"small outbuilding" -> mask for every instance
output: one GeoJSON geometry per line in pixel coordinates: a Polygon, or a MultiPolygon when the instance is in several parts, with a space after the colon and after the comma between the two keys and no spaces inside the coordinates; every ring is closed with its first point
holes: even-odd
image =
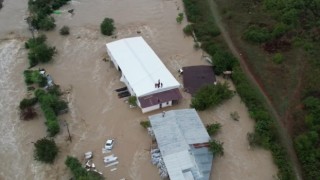
{"type": "Polygon", "coordinates": [[[169,71],[160,59],[142,37],[133,37],[119,40],[106,44],[107,52],[116,69],[122,73],[120,80],[127,86],[127,88],[131,95],[137,97],[137,105],[141,108],[143,113],[144,113],[161,108],[172,105],[178,102],[182,97],[179,90],[180,84],[169,71]]]}
{"type": "Polygon", "coordinates": [[[169,176],[170,180],[209,180],[211,172],[213,158],[213,154],[209,150],[209,145],[210,137],[206,129],[197,113],[194,109],[183,109],[179,110],[174,110],[150,116],[149,117],[153,133],[155,137],[169,176]]]}
{"type": "Polygon", "coordinates": [[[209,84],[214,84],[216,81],[215,75],[212,66],[202,65],[198,66],[193,66],[183,67],[183,80],[184,90],[192,95],[193,95],[202,87],[209,84]]]}

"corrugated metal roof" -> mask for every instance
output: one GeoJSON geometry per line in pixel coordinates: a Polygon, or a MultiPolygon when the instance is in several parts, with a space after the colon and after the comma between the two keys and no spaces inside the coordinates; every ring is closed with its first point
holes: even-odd
{"type": "Polygon", "coordinates": [[[122,72],[129,83],[134,92],[137,97],[148,95],[156,92],[160,92],[180,87],[179,83],[168,70],[160,59],[142,37],[134,37],[130,38],[127,38],[108,43],[106,45],[108,51],[120,67],[122,72]],[[158,79],[164,86],[160,88],[155,87],[155,83],[158,83],[158,79]]]}
{"type": "Polygon", "coordinates": [[[212,163],[212,154],[207,147],[194,148],[191,144],[197,144],[209,142],[210,138],[200,118],[194,109],[185,109],[181,110],[174,110],[166,112],[164,116],[160,113],[155,115],[149,116],[150,122],[153,130],[161,153],[168,171],[171,180],[190,180],[190,172],[195,180],[208,180],[210,176],[210,172],[212,163]]]}

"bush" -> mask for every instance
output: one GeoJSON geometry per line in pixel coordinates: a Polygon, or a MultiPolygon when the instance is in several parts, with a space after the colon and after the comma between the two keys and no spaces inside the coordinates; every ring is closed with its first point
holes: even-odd
{"type": "Polygon", "coordinates": [[[60,30],[60,34],[63,35],[69,35],[70,34],[69,30],[70,30],[68,26],[63,26],[60,30]]]}
{"type": "Polygon", "coordinates": [[[101,24],[100,27],[101,33],[104,35],[111,36],[113,32],[115,29],[114,24],[114,20],[110,18],[105,18],[101,24]]]}
{"type": "Polygon", "coordinates": [[[148,129],[146,128],[151,127],[150,121],[141,121],[140,124],[143,128],[148,129]]]}
{"type": "Polygon", "coordinates": [[[130,96],[128,100],[129,104],[133,106],[137,106],[137,97],[135,96],[130,96]]]}
{"type": "Polygon", "coordinates": [[[84,167],[83,169],[82,165],[78,159],[70,156],[67,156],[67,158],[65,162],[65,165],[70,169],[72,173],[75,178],[75,179],[92,180],[103,180],[104,178],[104,177],[92,171],[87,171],[84,167]]]}
{"type": "Polygon", "coordinates": [[[209,145],[209,149],[214,155],[223,156],[224,154],[224,152],[223,143],[219,141],[215,140],[210,140],[209,145]]]}
{"type": "Polygon", "coordinates": [[[26,109],[24,108],[30,107],[34,105],[38,102],[38,100],[35,96],[34,98],[28,99],[24,99],[20,102],[19,107],[21,110],[26,109]]]}
{"type": "Polygon", "coordinates": [[[220,104],[224,101],[231,98],[233,96],[233,92],[229,89],[229,87],[227,83],[220,84],[222,83],[219,83],[215,85],[208,85],[203,87],[196,93],[191,102],[191,107],[201,111],[206,109],[210,107],[216,106],[220,104]]]}
{"type": "Polygon", "coordinates": [[[271,38],[271,34],[270,34],[268,29],[264,27],[259,27],[255,25],[252,25],[248,27],[244,33],[244,39],[251,42],[257,43],[261,43],[269,41],[271,38]]]}
{"type": "Polygon", "coordinates": [[[177,23],[181,24],[184,18],[184,14],[183,13],[179,13],[177,17],[176,18],[177,23]]]}
{"type": "Polygon", "coordinates": [[[277,64],[281,64],[283,62],[284,58],[282,54],[280,53],[276,53],[273,57],[273,62],[275,62],[277,64]]]}
{"type": "Polygon", "coordinates": [[[212,124],[207,124],[206,127],[208,134],[211,136],[215,135],[221,128],[221,124],[219,123],[214,123],[212,124]]]}
{"type": "Polygon", "coordinates": [[[189,36],[193,34],[194,28],[193,30],[193,25],[191,24],[189,24],[183,28],[183,32],[187,35],[189,36]]]}
{"type": "Polygon", "coordinates": [[[53,139],[41,138],[43,139],[38,140],[34,145],[35,146],[34,155],[35,160],[40,161],[46,163],[53,163],[56,156],[57,156],[58,152],[59,151],[57,146],[53,139]]]}

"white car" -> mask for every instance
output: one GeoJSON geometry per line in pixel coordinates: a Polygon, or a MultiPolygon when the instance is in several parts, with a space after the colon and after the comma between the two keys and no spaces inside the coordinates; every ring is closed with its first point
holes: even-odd
{"type": "Polygon", "coordinates": [[[105,149],[110,150],[112,150],[114,144],[114,140],[112,138],[110,141],[110,139],[106,141],[105,145],[105,149]]]}

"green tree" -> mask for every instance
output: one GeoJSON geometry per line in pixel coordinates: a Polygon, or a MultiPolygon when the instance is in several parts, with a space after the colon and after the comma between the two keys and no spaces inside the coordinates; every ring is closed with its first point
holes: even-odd
{"type": "Polygon", "coordinates": [[[56,156],[57,156],[58,152],[59,151],[57,146],[54,140],[52,139],[43,138],[39,140],[33,145],[35,146],[34,155],[35,160],[40,161],[46,163],[53,163],[56,156]]]}
{"type": "Polygon", "coordinates": [[[100,27],[101,33],[104,35],[111,36],[113,32],[115,29],[114,24],[114,20],[110,18],[105,18],[101,24],[100,27]]]}
{"type": "Polygon", "coordinates": [[[233,55],[232,55],[228,52],[221,50],[217,50],[215,54],[212,56],[213,60],[214,70],[215,74],[219,75],[225,71],[231,71],[236,64],[237,64],[237,60],[235,59],[233,55]]]}
{"type": "Polygon", "coordinates": [[[204,110],[210,107],[215,106],[220,104],[224,101],[232,97],[233,96],[233,92],[230,90],[229,89],[229,85],[226,83],[220,84],[222,83],[218,83],[215,85],[208,85],[201,88],[200,89],[194,96],[191,102],[191,107],[196,109],[197,110],[204,110]]]}

